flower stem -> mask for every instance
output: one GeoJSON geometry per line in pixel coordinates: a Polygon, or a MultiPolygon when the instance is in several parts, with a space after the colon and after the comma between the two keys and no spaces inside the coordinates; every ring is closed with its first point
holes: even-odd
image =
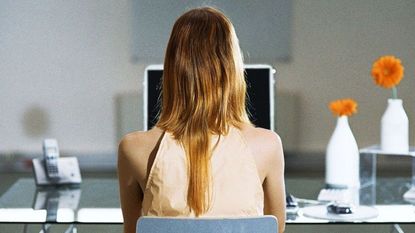
{"type": "Polygon", "coordinates": [[[393,88],[392,86],[392,97],[393,99],[397,99],[397,89],[395,85],[393,88]]]}

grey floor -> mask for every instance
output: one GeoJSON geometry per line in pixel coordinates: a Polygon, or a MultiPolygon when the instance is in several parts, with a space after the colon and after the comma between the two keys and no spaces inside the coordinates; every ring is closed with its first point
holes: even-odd
{"type": "MultiPolygon", "coordinates": [[[[325,225],[292,225],[288,224],[286,227],[286,233],[349,233],[387,233],[391,232],[392,226],[388,224],[373,225],[371,224],[357,225],[347,224],[325,225]]],[[[321,177],[321,174],[314,174],[307,180],[307,184],[301,183],[293,179],[291,175],[286,178],[286,186],[289,191],[294,194],[301,194],[305,198],[315,198],[321,188],[321,180],[315,177],[321,177]]],[[[122,232],[122,225],[92,225],[79,224],[75,226],[77,233],[109,233],[122,232]]],[[[42,230],[42,225],[34,224],[25,225],[19,224],[0,224],[0,233],[38,233],[42,230]]],[[[27,177],[31,177],[31,173],[0,173],[0,194],[4,193],[18,178],[27,177]]],[[[62,233],[72,226],[63,224],[61,225],[52,225],[49,229],[48,233],[62,233]]],[[[115,178],[116,177],[115,173],[87,173],[82,175],[84,177],[97,178],[101,177],[106,178],[111,177],[115,178]]],[[[415,225],[401,225],[402,228],[406,233],[411,232],[415,232],[415,225]]]]}

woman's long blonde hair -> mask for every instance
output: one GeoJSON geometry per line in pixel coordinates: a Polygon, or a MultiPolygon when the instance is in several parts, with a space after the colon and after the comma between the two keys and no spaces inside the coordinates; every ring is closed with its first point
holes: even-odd
{"type": "Polygon", "coordinates": [[[209,210],[210,200],[210,159],[212,152],[210,135],[227,135],[230,125],[240,128],[243,123],[250,123],[245,107],[246,95],[246,85],[244,77],[243,62],[238,40],[231,22],[223,13],[213,7],[203,7],[190,10],[177,19],[172,29],[165,56],[162,89],[162,100],[160,117],[156,125],[160,128],[172,134],[183,146],[187,155],[189,180],[188,184],[187,203],[197,217],[209,210]]]}

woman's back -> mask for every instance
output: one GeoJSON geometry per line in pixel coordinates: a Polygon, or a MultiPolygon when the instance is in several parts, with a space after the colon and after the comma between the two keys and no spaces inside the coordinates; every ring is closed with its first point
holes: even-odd
{"type": "MultiPolygon", "coordinates": [[[[224,136],[212,136],[211,146],[212,150],[211,163],[211,184],[209,189],[210,203],[209,210],[201,216],[257,216],[263,214],[264,196],[262,186],[262,182],[259,176],[255,160],[239,129],[231,127],[228,134],[224,136]]],[[[143,215],[164,216],[195,216],[191,209],[187,206],[188,174],[186,154],[182,145],[175,140],[170,133],[165,132],[162,137],[157,153],[149,173],[144,191],[143,204],[143,215]]]]}
{"type": "MultiPolygon", "coordinates": [[[[217,151],[213,153],[212,162],[212,175],[218,174],[211,183],[216,191],[215,196],[220,199],[221,204],[206,213],[206,215],[224,216],[234,215],[234,216],[270,214],[277,216],[280,224],[284,222],[285,217],[284,174],[284,161],[281,142],[277,134],[269,130],[258,128],[248,125],[244,125],[241,129],[232,128],[228,136],[223,137],[217,151]],[[235,182],[236,187],[221,187],[219,178],[229,174],[233,174],[223,184],[230,185],[235,182]],[[239,201],[248,202],[238,207],[233,204],[239,201]],[[220,196],[228,192],[228,196],[220,196]],[[220,167],[218,162],[224,162],[220,167]],[[235,171],[242,168],[247,168],[244,170],[235,171]],[[226,204],[233,200],[236,202],[226,204]],[[244,156],[241,161],[239,156],[244,156]],[[257,201],[263,200],[262,204],[257,201]],[[247,212],[243,211],[252,208],[247,212]]],[[[128,187],[134,190],[139,194],[128,205],[138,205],[139,215],[178,216],[193,215],[184,206],[186,202],[187,180],[184,180],[187,169],[182,167],[186,159],[182,153],[180,146],[171,138],[170,134],[165,134],[160,128],[155,128],[145,132],[136,132],[126,135],[120,143],[120,155],[125,155],[119,158],[119,173],[122,178],[126,172],[132,179],[126,181],[128,187]],[[156,190],[159,185],[164,186],[168,184],[171,190],[156,190]],[[176,154],[170,157],[169,150],[173,150],[176,154]],[[161,179],[168,179],[165,184],[161,179]],[[162,170],[167,171],[163,175],[162,170]],[[153,173],[157,173],[155,178],[153,173]]],[[[213,199],[212,206],[217,205],[213,199]]]]}

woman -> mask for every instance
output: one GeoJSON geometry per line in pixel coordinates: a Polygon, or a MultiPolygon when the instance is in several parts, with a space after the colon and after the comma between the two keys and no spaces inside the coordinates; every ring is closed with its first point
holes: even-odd
{"type": "Polygon", "coordinates": [[[134,132],[127,135],[122,139],[119,146],[118,169],[121,204],[124,220],[124,232],[134,232],[137,219],[143,215],[168,216],[192,216],[196,217],[209,216],[256,216],[264,214],[271,214],[276,216],[279,222],[279,232],[284,232],[285,222],[284,161],[281,141],[278,135],[269,130],[254,127],[249,121],[245,106],[246,84],[244,78],[242,56],[234,29],[229,19],[219,10],[209,7],[204,7],[191,10],[180,16],[174,24],[165,55],[161,113],[155,128],[145,132],[134,132]]]}

